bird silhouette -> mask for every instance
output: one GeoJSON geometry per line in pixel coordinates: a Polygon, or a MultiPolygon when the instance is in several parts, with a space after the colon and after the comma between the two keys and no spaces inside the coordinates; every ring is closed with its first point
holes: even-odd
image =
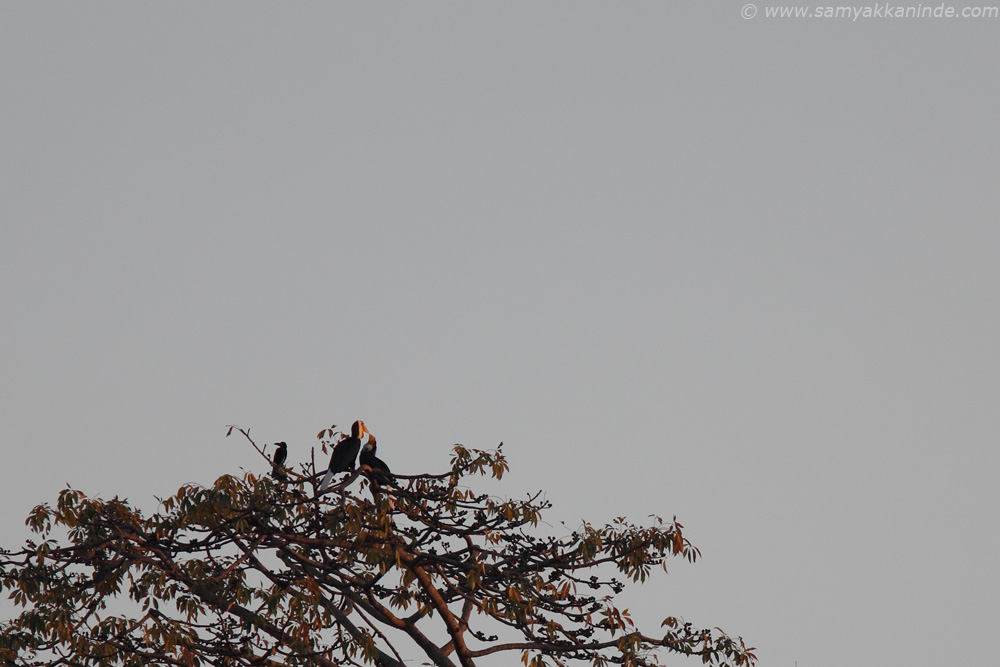
{"type": "Polygon", "coordinates": [[[386,463],[376,456],[377,443],[375,437],[369,433],[369,438],[363,447],[360,456],[360,465],[370,467],[374,474],[373,476],[375,480],[387,484],[393,482],[393,477],[389,468],[386,463]]]}
{"type": "Polygon", "coordinates": [[[282,469],[287,458],[287,444],[284,442],[275,443],[276,449],[273,459],[273,463],[271,475],[276,478],[284,478],[285,475],[282,469]]]}
{"type": "Polygon", "coordinates": [[[355,460],[361,447],[361,438],[368,432],[363,422],[359,420],[352,425],[352,435],[343,439],[334,447],[331,457],[329,466],[319,488],[319,493],[325,492],[330,486],[334,474],[355,469],[355,460]]]}

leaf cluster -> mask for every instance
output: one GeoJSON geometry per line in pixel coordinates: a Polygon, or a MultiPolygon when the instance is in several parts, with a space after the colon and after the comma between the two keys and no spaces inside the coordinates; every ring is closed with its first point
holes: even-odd
{"type": "Polygon", "coordinates": [[[753,665],[753,649],[717,630],[698,629],[676,617],[668,617],[657,634],[643,634],[615,600],[627,581],[642,583],[673,556],[693,561],[700,555],[676,520],[638,527],[621,518],[601,528],[586,524],[561,536],[546,535],[539,521],[550,504],[537,493],[521,500],[499,499],[468,487],[471,477],[501,478],[509,467],[500,449],[485,452],[455,445],[448,470],[440,474],[398,475],[392,484],[379,484],[367,468],[351,472],[331,493],[317,495],[317,472],[311,463],[273,478],[252,473],[222,476],[209,487],[184,485],[148,516],[123,499],[102,500],[65,488],[54,505],[38,505],[25,522],[38,537],[16,551],[0,550],[0,587],[21,611],[0,627],[0,663],[15,665],[374,665],[398,667],[416,650],[438,667],[471,666],[482,656],[512,651],[531,667],[577,663],[645,667],[660,666],[663,654],[697,655],[708,665],[753,665]]]}

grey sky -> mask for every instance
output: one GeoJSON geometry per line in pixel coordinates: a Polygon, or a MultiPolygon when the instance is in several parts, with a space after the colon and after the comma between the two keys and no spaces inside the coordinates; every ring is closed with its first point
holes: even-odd
{"type": "Polygon", "coordinates": [[[705,556],[695,567],[680,563],[635,595],[634,613],[654,627],[669,613],[720,626],[758,645],[764,666],[989,664],[1000,610],[997,468],[1000,314],[998,20],[776,20],[740,18],[742,2],[524,3],[35,3],[0,6],[0,299],[0,426],[6,461],[0,493],[0,537],[10,547],[26,537],[23,518],[67,483],[93,494],[126,496],[149,509],[180,485],[262,465],[239,440],[224,438],[227,423],[249,427],[260,442],[289,441],[291,461],[304,460],[320,428],[362,418],[379,437],[380,455],[401,472],[441,471],[454,442],[490,448],[502,440],[513,467],[506,493],[545,489],[552,524],[676,514],[705,556]]]}

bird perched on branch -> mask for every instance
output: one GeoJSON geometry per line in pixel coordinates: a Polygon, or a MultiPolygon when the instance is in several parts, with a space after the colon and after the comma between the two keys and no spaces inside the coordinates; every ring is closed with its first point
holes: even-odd
{"type": "Polygon", "coordinates": [[[284,442],[275,443],[276,449],[273,459],[273,463],[271,475],[276,478],[284,478],[285,475],[282,469],[287,459],[287,444],[284,442]]]}
{"type": "MultiPolygon", "coordinates": [[[[387,464],[376,456],[377,443],[375,437],[369,433],[369,439],[364,445],[360,455],[360,464],[363,470],[367,466],[372,492],[377,496],[381,491],[383,485],[390,487],[394,484],[395,480],[387,464]]],[[[390,492],[388,496],[388,506],[391,511],[395,509],[395,501],[390,492]]]]}
{"type": "Polygon", "coordinates": [[[333,449],[328,469],[319,487],[319,493],[325,492],[332,482],[332,478],[335,473],[343,472],[355,469],[355,460],[361,447],[361,438],[368,432],[363,422],[359,420],[352,425],[352,435],[343,439],[333,449]]]}
{"type": "Polygon", "coordinates": [[[389,468],[386,463],[376,456],[377,443],[375,437],[369,433],[369,439],[364,445],[360,455],[360,465],[371,467],[375,481],[389,484],[393,482],[393,477],[389,468]]]}

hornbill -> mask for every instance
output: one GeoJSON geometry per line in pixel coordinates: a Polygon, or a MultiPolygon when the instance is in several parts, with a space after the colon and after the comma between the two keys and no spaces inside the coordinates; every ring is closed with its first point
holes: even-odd
{"type": "Polygon", "coordinates": [[[371,467],[373,474],[373,478],[377,481],[385,483],[391,483],[393,479],[391,472],[387,464],[376,456],[377,443],[375,437],[369,433],[369,439],[364,445],[360,455],[360,465],[371,467]]]}
{"type": "Polygon", "coordinates": [[[359,420],[353,423],[351,436],[342,440],[334,447],[331,457],[329,467],[319,487],[319,493],[322,493],[331,485],[333,474],[355,469],[355,460],[361,447],[361,438],[368,432],[363,422],[359,420]]]}
{"type": "Polygon", "coordinates": [[[273,459],[273,465],[271,475],[276,478],[284,478],[284,474],[281,469],[287,459],[287,444],[284,442],[275,443],[276,449],[273,459]]]}
{"type": "MultiPolygon", "coordinates": [[[[360,466],[369,468],[369,476],[371,488],[373,495],[378,495],[383,485],[391,487],[396,482],[387,464],[376,456],[377,441],[371,433],[360,454],[360,466]]],[[[395,510],[395,501],[391,494],[388,497],[388,506],[391,512],[395,510]]]]}

